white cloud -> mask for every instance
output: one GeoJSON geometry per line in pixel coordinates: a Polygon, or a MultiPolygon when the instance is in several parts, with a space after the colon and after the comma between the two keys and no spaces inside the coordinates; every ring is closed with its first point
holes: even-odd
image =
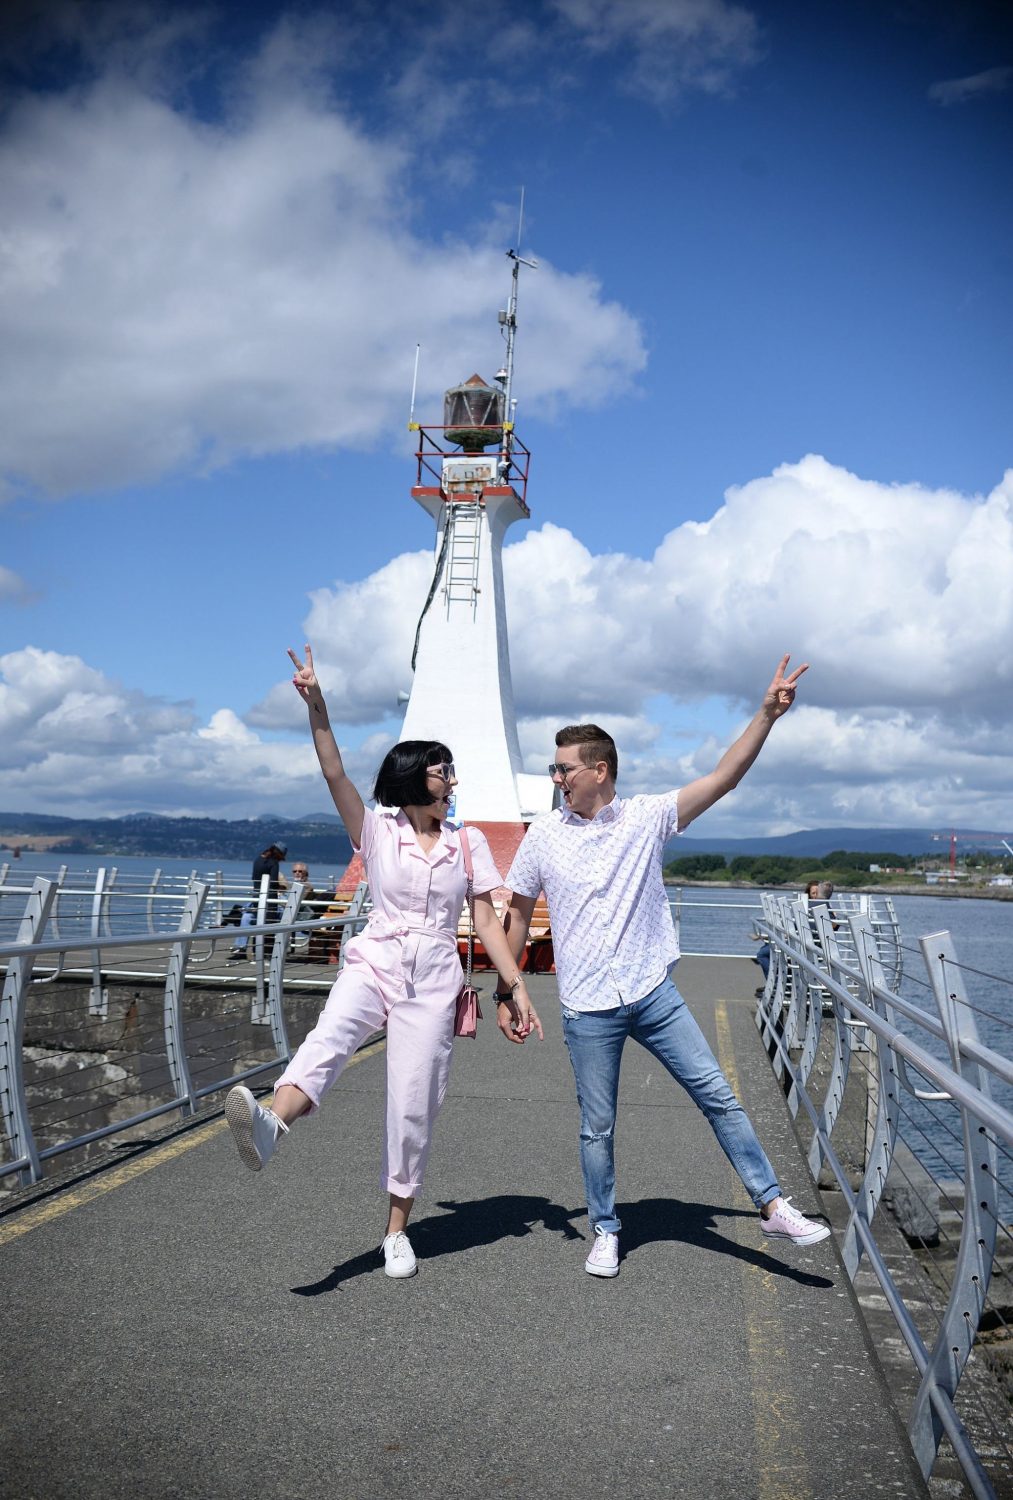
{"type": "MultiPolygon", "coordinates": [[[[76,657],[30,648],[0,656],[0,765],[3,771],[3,810],[36,810],[82,816],[118,815],[139,810],[239,818],[274,809],[300,815],[329,807],[308,733],[292,741],[264,741],[229,709],[219,710],[202,726],[189,709],[124,688],[76,657]]],[[[347,752],[348,769],[366,781],[380,759],[374,742],[347,752]]]]}
{"type": "Polygon", "coordinates": [[[626,62],[620,77],[628,91],[646,96],[653,103],[666,104],[693,90],[711,95],[729,93],[739,72],[760,59],[759,29],[754,14],[743,7],[728,4],[723,0],[626,0],[620,5],[611,0],[553,0],[554,7],[577,30],[583,46],[593,53],[619,53],[626,62]]]}
{"type": "Polygon", "coordinates": [[[991,94],[1005,92],[1013,82],[1013,66],[997,66],[972,75],[956,79],[938,81],[932,84],[928,91],[929,99],[943,107],[963,104],[991,94]]]}
{"type": "MultiPolygon", "coordinates": [[[[306,639],[311,643],[320,680],[327,694],[330,718],[336,723],[369,724],[398,715],[397,692],[411,688],[411,663],[416,625],[433,575],[433,553],[400,554],[366,579],[313,592],[305,627],[306,639]]],[[[306,710],[290,682],[279,683],[246,717],[256,727],[281,728],[304,723],[306,710]]]]}
{"type": "MultiPolygon", "coordinates": [[[[861,803],[881,815],[945,821],[965,809],[1001,822],[998,798],[1013,769],[1007,747],[1013,670],[1013,470],[988,497],[864,480],[814,455],[729,492],[711,520],[682,525],[664,538],[651,560],[591,552],[567,530],[547,524],[504,549],[514,688],[525,763],[539,771],[556,727],[567,719],[598,719],[616,735],[631,788],[673,784],[712,768],[723,746],[705,735],[700,749],[685,756],[673,749],[673,731],[650,724],[659,699],[689,704],[722,698],[741,712],[755,705],[782,651],[812,662],[791,718],[778,729],[756,772],[713,821],[747,815],[762,826],[781,820],[862,821],[861,803]]],[[[339,716],[349,724],[387,716],[406,679],[415,622],[430,579],[431,556],[407,553],[365,580],[315,594],[307,631],[339,716]],[[370,641],[369,653],[345,650],[354,641],[370,641]]],[[[285,684],[258,711],[259,723],[291,721],[285,684]]]]}
{"type": "MultiPolygon", "coordinates": [[[[501,358],[491,312],[505,296],[508,268],[499,242],[429,237],[413,217],[414,138],[371,134],[325,90],[318,65],[330,31],[312,19],[302,28],[283,21],[230,91],[222,119],[199,119],[137,69],[109,68],[87,85],[19,98],[7,110],[0,139],[0,195],[5,205],[0,241],[0,331],[4,344],[0,476],[56,495],[152,479],[181,467],[212,466],[242,455],[374,443],[403,417],[415,341],[425,350],[420,400],[437,398],[448,379],[501,358]]],[[[626,310],[605,298],[593,276],[565,274],[544,259],[524,290],[530,330],[523,349],[524,396],[533,404],[597,401],[629,384],[646,362],[640,326],[626,310]]]]}
{"type": "MultiPolygon", "coordinates": [[[[514,685],[525,765],[539,773],[562,721],[596,719],[613,733],[620,747],[623,788],[632,791],[680,784],[711,769],[736,729],[711,730],[713,700],[726,702],[744,725],[783,649],[812,662],[791,715],[775,728],[760,760],[738,790],[707,815],[707,832],[773,831],[841,823],[996,827],[1008,822],[1013,763],[1010,736],[1013,670],[1013,471],[986,497],[867,481],[812,455],[730,492],[711,520],[676,527],[649,560],[591,552],[566,530],[547,524],[504,550],[514,685]]],[[[144,808],[243,816],[269,809],[300,814],[326,805],[299,698],[285,681],[242,719],[232,705],[199,725],[188,708],[130,692],[78,659],[30,649],[0,657],[0,749],[7,806],[120,811],[144,808]]],[[[398,689],[408,688],[415,624],[431,579],[432,554],[404,553],[368,577],[314,593],[305,624],[336,725],[357,726],[346,761],[365,788],[396,731],[398,689]]]]}

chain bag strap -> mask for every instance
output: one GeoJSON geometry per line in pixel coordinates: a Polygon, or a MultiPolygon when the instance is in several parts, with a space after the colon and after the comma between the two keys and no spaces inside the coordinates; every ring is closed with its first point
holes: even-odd
{"type": "Polygon", "coordinates": [[[477,993],[472,982],[474,955],[474,875],[471,851],[466,829],[462,825],[459,835],[467,878],[467,901],[469,916],[465,980],[456,1002],[454,1034],[463,1037],[475,1037],[477,1033],[477,1022],[482,1016],[477,993]]]}

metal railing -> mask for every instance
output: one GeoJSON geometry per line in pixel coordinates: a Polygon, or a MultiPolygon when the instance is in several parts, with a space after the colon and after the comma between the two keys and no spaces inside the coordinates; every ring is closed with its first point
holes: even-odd
{"type": "MultiPolygon", "coordinates": [[[[876,893],[843,892],[832,896],[833,917],[838,920],[850,915],[866,915],[883,949],[884,959],[895,982],[899,984],[903,970],[900,926],[891,897],[876,893]]],[[[755,957],[755,951],[718,952],[715,948],[697,949],[683,947],[682,925],[684,917],[688,917],[691,928],[695,927],[694,913],[704,912],[717,914],[738,911],[749,912],[756,923],[765,911],[764,895],[757,891],[755,899],[742,901],[686,899],[682,886],[671,886],[667,888],[669,905],[683,956],[755,957]]],[[[696,940],[694,931],[690,940],[696,940]]]]}
{"type": "MultiPolygon", "coordinates": [[[[40,873],[56,887],[47,930],[55,937],[75,934],[89,936],[166,932],[173,931],[194,882],[200,879],[210,890],[200,923],[204,928],[238,922],[241,911],[254,900],[248,878],[225,876],[220,869],[202,872],[195,868],[187,874],[165,872],[160,867],[144,873],[120,871],[115,865],[73,873],[63,864],[50,874],[40,873]]],[[[35,876],[25,876],[8,862],[0,865],[0,943],[9,938],[18,925],[35,876]]],[[[314,895],[307,903],[323,911],[332,899],[314,895]]],[[[267,875],[261,880],[260,893],[266,889],[267,875]]],[[[279,907],[278,898],[269,898],[279,907]]]]}
{"type": "Polygon", "coordinates": [[[253,923],[240,929],[233,925],[207,925],[210,885],[192,878],[185,893],[162,894],[176,917],[171,931],[108,933],[109,882],[96,880],[89,915],[70,924],[75,930],[54,933],[60,887],[40,877],[31,888],[18,923],[0,934],[0,963],[5,969],[0,1012],[0,1182],[13,1176],[23,1185],[40,1180],[46,1161],[177,1110],[191,1117],[205,1096],[286,1063],[291,1053],[288,1031],[295,997],[308,991],[318,1000],[324,981],[285,974],[286,959],[304,934],[321,934],[335,949],[334,962],[342,963],[345,938],[366,922],[366,889],[361,886],[342,915],[308,916],[301,885],[294,885],[278,909],[264,882],[253,923]],[[218,954],[238,939],[253,942],[253,962],[240,973],[228,969],[218,954]]]}
{"type": "MultiPolygon", "coordinates": [[[[842,918],[838,903],[811,913],[798,901],[767,895],[761,927],[771,943],[771,964],[755,1018],[794,1117],[812,1125],[808,1162],[814,1176],[830,1171],[847,1209],[840,1248],[852,1281],[863,1262],[873,1271],[911,1359],[918,1384],[907,1420],[911,1443],[926,1478],[946,1437],[974,1495],[993,1498],[996,1492],[981,1455],[987,1453],[994,1473],[1013,1474],[1008,1397],[998,1398],[996,1382],[965,1379],[979,1334],[1009,1338],[1013,1309],[1013,1082],[1009,1053],[982,1041],[980,1022],[1009,1040],[1013,1017],[972,1003],[961,964],[948,931],[919,938],[917,950],[864,911],[842,918]],[[925,1270],[926,1297],[909,1304],[896,1283],[875,1232],[877,1212],[888,1196],[925,1270]],[[858,1187],[845,1162],[846,1117],[857,1090],[862,1097],[858,1187]]],[[[990,974],[987,979],[1007,988],[1013,1003],[1013,983],[990,974]]]]}

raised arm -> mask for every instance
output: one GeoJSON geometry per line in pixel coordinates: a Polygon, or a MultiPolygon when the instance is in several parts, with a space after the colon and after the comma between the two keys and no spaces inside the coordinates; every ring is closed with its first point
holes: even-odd
{"type": "Polygon", "coordinates": [[[808,667],[808,663],[799,666],[790,675],[784,676],[790,656],[784,655],[766,692],[760,707],[743,733],[723,755],[714,771],[681,788],[678,795],[679,826],[681,830],[738,784],[756,759],[774,723],[789,710],[794,700],[798,680],[808,667]]]}
{"type": "Polygon", "coordinates": [[[321,769],[336,808],[353,843],[358,846],[360,842],[365,811],[362,799],[357,789],[345,772],[338,747],[329,723],[327,708],[315,671],[311,648],[307,643],[303,663],[289,647],[288,653],[295,667],[293,683],[307,705],[314,746],[321,769]]]}

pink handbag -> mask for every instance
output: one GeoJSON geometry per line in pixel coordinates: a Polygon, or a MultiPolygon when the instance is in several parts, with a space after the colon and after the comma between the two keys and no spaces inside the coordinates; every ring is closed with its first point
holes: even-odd
{"type": "Polygon", "coordinates": [[[469,926],[465,980],[456,1001],[454,1035],[469,1038],[477,1037],[477,1022],[482,1016],[477,992],[472,983],[474,940],[474,912],[473,867],[466,829],[462,826],[459,834],[467,878],[467,899],[469,914],[469,926]]]}

